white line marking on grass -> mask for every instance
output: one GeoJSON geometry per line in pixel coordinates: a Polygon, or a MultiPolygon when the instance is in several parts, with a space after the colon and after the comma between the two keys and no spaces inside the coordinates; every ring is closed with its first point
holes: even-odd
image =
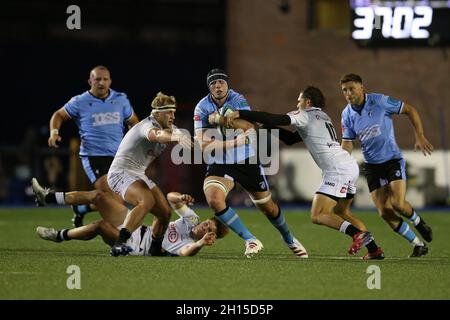
{"type": "Polygon", "coordinates": [[[9,271],[3,272],[5,271],[0,271],[0,274],[40,274],[40,272],[23,272],[9,271]]]}

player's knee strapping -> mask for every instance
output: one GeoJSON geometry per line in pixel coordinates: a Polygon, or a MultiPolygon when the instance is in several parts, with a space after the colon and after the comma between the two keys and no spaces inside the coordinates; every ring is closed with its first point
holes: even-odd
{"type": "Polygon", "coordinates": [[[204,192],[209,188],[212,187],[218,188],[222,190],[224,192],[225,196],[229,193],[229,191],[225,184],[218,180],[208,180],[204,182],[203,188],[204,192]]]}
{"type": "Polygon", "coordinates": [[[250,196],[250,197],[252,201],[255,205],[261,205],[266,203],[270,201],[271,199],[271,193],[269,193],[269,195],[261,199],[254,199],[254,198],[250,196]]]}

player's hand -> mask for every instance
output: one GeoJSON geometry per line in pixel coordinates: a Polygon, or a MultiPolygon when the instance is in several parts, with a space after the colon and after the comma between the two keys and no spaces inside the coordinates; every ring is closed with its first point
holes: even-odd
{"type": "Polygon", "coordinates": [[[193,147],[193,143],[190,136],[186,134],[181,134],[177,139],[178,143],[185,149],[190,149],[193,147]]]}
{"type": "Polygon", "coordinates": [[[234,120],[240,117],[239,112],[240,111],[235,111],[225,117],[225,127],[228,128],[233,128],[233,120],[234,120]]]}
{"type": "Polygon", "coordinates": [[[208,121],[210,125],[216,125],[216,117],[218,114],[218,112],[213,112],[215,113],[211,113],[208,117],[208,121]]]}
{"type": "Polygon", "coordinates": [[[235,139],[235,146],[237,147],[248,144],[251,144],[252,141],[256,141],[256,132],[254,129],[250,129],[238,135],[235,139]]]}
{"type": "Polygon", "coordinates": [[[216,239],[216,234],[213,232],[209,232],[205,234],[202,239],[204,245],[211,246],[213,245],[216,239]]]}
{"type": "Polygon", "coordinates": [[[187,194],[183,194],[180,196],[180,200],[185,202],[186,204],[191,206],[192,205],[194,204],[195,200],[191,195],[187,194]]]}
{"type": "Polygon", "coordinates": [[[416,141],[414,146],[414,150],[416,151],[420,149],[422,152],[424,156],[431,155],[431,154],[434,149],[433,145],[422,135],[423,136],[416,137],[416,141]]]}
{"type": "Polygon", "coordinates": [[[59,137],[59,134],[53,133],[55,134],[51,134],[48,140],[48,146],[51,147],[57,148],[59,147],[57,143],[58,141],[59,143],[62,139],[60,135],[59,137]]]}

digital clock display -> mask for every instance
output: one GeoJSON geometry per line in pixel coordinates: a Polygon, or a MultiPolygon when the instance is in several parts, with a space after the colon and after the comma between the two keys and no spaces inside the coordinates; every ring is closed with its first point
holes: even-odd
{"type": "Polygon", "coordinates": [[[450,1],[445,0],[437,1],[382,1],[360,0],[351,0],[350,3],[352,11],[352,38],[363,46],[420,45],[427,46],[448,45],[450,42],[450,1]]]}

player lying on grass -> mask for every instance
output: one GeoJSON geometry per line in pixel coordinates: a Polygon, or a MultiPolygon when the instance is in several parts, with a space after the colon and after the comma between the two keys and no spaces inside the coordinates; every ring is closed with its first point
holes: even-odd
{"type": "Polygon", "coordinates": [[[353,240],[352,244],[348,250],[349,254],[356,254],[362,247],[366,246],[369,252],[362,259],[384,259],[383,250],[377,246],[371,233],[367,231],[362,221],[353,216],[348,210],[338,215],[336,210],[344,200],[351,201],[356,193],[355,183],[359,173],[358,163],[349,153],[342,149],[337,139],[336,133],[330,118],[321,108],[325,108],[325,98],[320,89],[308,85],[300,94],[298,98],[298,110],[283,114],[276,114],[245,110],[238,110],[226,117],[219,119],[220,123],[229,126],[233,126],[233,119],[238,118],[271,126],[284,125],[293,125],[297,132],[291,132],[283,129],[279,138],[289,145],[303,140],[317,165],[322,171],[323,181],[314,195],[311,211],[311,219],[313,223],[327,226],[350,236],[353,240]]]}
{"type": "MultiPolygon", "coordinates": [[[[228,232],[228,228],[218,221],[215,217],[207,219],[200,223],[199,217],[188,205],[193,204],[194,200],[190,195],[172,192],[167,195],[167,199],[174,210],[180,218],[174,221],[170,222],[166,232],[165,231],[162,247],[165,251],[175,256],[194,256],[205,246],[209,246],[213,245],[216,239],[224,237],[228,232]]],[[[81,227],[72,229],[64,229],[58,231],[52,228],[37,227],[36,231],[42,239],[58,242],[70,240],[90,240],[99,235],[102,237],[104,242],[111,246],[115,243],[119,236],[119,227],[114,226],[109,218],[121,216],[124,220],[128,211],[124,210],[120,213],[114,212],[107,213],[100,211],[103,219],[81,227]]],[[[150,255],[149,250],[152,239],[150,226],[142,225],[134,231],[124,247],[125,252],[122,254],[139,255],[150,255]]],[[[114,201],[114,199],[106,198],[110,201],[114,201]]]]}

